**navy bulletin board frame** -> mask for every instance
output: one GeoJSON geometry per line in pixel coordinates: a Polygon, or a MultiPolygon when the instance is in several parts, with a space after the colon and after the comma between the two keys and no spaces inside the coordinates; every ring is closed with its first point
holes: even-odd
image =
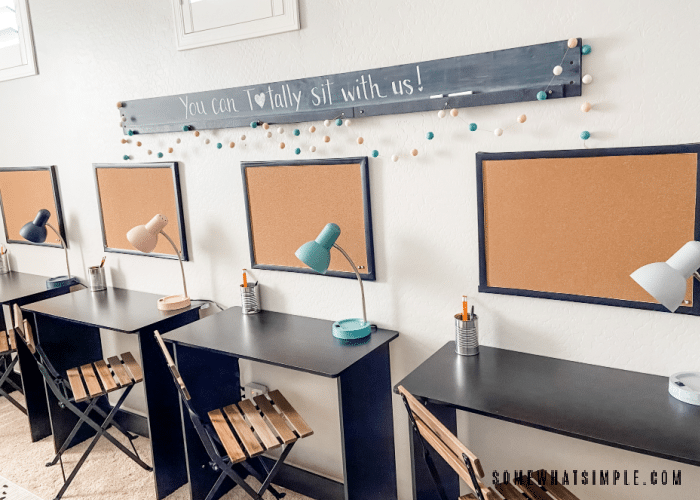
{"type": "MultiPolygon", "coordinates": [[[[485,233],[483,161],[540,159],[541,158],[578,158],[643,155],[686,154],[696,154],[698,162],[696,173],[695,218],[694,240],[700,240],[700,143],[694,144],[642,147],[587,149],[495,153],[477,152],[476,157],[477,191],[479,258],[479,292],[578,302],[638,309],[670,312],[661,304],[615,299],[510,288],[488,286],[485,233]]],[[[700,316],[700,281],[693,279],[692,286],[693,303],[691,307],[682,305],[674,312],[682,314],[700,316]]]]}

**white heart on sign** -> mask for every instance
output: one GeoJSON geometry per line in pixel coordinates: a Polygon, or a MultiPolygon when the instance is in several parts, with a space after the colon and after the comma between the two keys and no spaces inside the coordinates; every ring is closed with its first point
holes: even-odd
{"type": "Polygon", "coordinates": [[[265,94],[263,93],[261,93],[254,96],[254,98],[255,102],[262,108],[264,107],[265,101],[265,94]]]}

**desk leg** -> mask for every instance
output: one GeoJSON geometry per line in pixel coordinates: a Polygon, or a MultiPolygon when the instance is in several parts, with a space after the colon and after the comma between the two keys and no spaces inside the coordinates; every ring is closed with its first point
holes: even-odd
{"type": "Polygon", "coordinates": [[[36,361],[20,336],[16,336],[17,354],[22,375],[22,384],[29,423],[32,443],[51,435],[51,425],[44,382],[36,361]]]}
{"type": "Polygon", "coordinates": [[[343,372],[338,379],[338,386],[341,422],[341,432],[346,500],[360,500],[375,499],[389,500],[397,498],[397,490],[394,439],[389,347],[388,342],[343,372]]]}
{"type": "MultiPolygon", "coordinates": [[[[212,410],[236,403],[241,399],[239,366],[238,358],[201,349],[178,345],[175,349],[175,360],[179,371],[192,397],[190,403],[205,424],[209,421],[207,413],[212,410]]],[[[221,472],[214,472],[208,464],[211,460],[206,452],[186,410],[183,405],[182,410],[182,426],[185,442],[189,483],[192,500],[205,499],[221,472]]],[[[217,499],[234,487],[234,482],[227,478],[213,498],[217,499]]],[[[172,377],[168,383],[174,387],[172,377]]],[[[171,348],[171,343],[165,342],[171,348]]]]}
{"type": "MultiPolygon", "coordinates": [[[[99,360],[103,358],[99,329],[65,321],[39,314],[34,314],[36,340],[41,346],[55,369],[64,377],[68,369],[99,360]]],[[[60,408],[57,400],[49,388],[44,388],[49,412],[55,450],[58,451],[78,421],[78,417],[69,410],[60,408]]],[[[83,425],[73,440],[71,447],[93,436],[95,432],[88,425],[83,425]]],[[[88,407],[86,403],[76,404],[82,409],[88,407]]]]}
{"type": "MultiPolygon", "coordinates": [[[[413,494],[414,500],[439,500],[439,496],[430,473],[424,461],[423,450],[409,421],[410,444],[412,459],[413,494]]],[[[448,498],[458,498],[460,489],[459,478],[452,468],[435,452],[431,449],[431,455],[448,498]]],[[[457,435],[456,410],[444,405],[438,405],[427,403],[426,408],[455,435],[457,435]]]]}

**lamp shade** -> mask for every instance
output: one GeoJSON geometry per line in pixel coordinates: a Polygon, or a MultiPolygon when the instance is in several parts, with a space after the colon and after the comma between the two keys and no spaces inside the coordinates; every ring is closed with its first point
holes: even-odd
{"type": "Polygon", "coordinates": [[[137,226],[128,231],[126,236],[129,242],[138,250],[144,253],[149,253],[154,250],[158,242],[158,235],[167,224],[168,220],[166,216],[158,214],[151,219],[147,224],[137,226]]]}
{"type": "Polygon", "coordinates": [[[47,233],[46,224],[51,216],[51,213],[45,209],[40,209],[34,220],[25,224],[19,231],[21,236],[25,239],[33,243],[42,243],[46,241],[47,233]]]}
{"type": "Polygon", "coordinates": [[[340,235],[341,231],[338,225],[333,223],[329,223],[324,228],[316,239],[302,245],[294,254],[305,264],[320,274],[325,274],[330,263],[330,250],[333,246],[340,235]]]}
{"type": "Polygon", "coordinates": [[[630,276],[653,297],[666,308],[673,312],[680,306],[685,296],[687,285],[687,281],[700,266],[700,242],[692,241],[687,243],[670,258],[665,262],[659,262],[648,264],[634,271],[630,276]]]}

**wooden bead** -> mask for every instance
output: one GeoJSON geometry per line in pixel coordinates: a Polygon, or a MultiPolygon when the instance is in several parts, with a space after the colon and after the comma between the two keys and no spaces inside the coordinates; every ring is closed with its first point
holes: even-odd
{"type": "Polygon", "coordinates": [[[239,139],[242,141],[245,141],[246,139],[246,135],[244,134],[242,134],[239,139]]]}
{"type": "Polygon", "coordinates": [[[527,119],[526,115],[524,114],[522,114],[517,117],[517,121],[520,123],[525,123],[527,119]]]}
{"type": "Polygon", "coordinates": [[[284,142],[282,142],[279,144],[279,148],[281,149],[284,149],[286,146],[284,142]]]}
{"type": "Polygon", "coordinates": [[[200,136],[200,132],[199,131],[195,131],[194,134],[195,137],[199,137],[200,136]]]}
{"type": "Polygon", "coordinates": [[[210,139],[206,138],[204,142],[206,143],[204,144],[208,144],[210,143],[210,139]]]}
{"type": "Polygon", "coordinates": [[[557,76],[561,75],[563,71],[563,68],[560,66],[558,65],[553,68],[553,74],[557,76]]]}
{"type": "Polygon", "coordinates": [[[172,147],[171,147],[169,148],[168,149],[168,153],[173,153],[173,151],[174,151],[172,147]]]}
{"type": "Polygon", "coordinates": [[[592,108],[592,105],[588,102],[586,102],[581,105],[581,111],[585,113],[589,112],[592,108]]]}
{"type": "Polygon", "coordinates": [[[330,143],[330,137],[328,136],[324,136],[323,138],[324,142],[328,143],[329,141],[330,143]]]}
{"type": "Polygon", "coordinates": [[[284,129],[283,127],[279,127],[277,130],[277,131],[279,134],[283,134],[284,133],[284,129]]]}
{"type": "Polygon", "coordinates": [[[329,125],[330,127],[331,122],[330,120],[324,120],[324,126],[328,127],[329,125]]]}
{"type": "Polygon", "coordinates": [[[124,144],[128,142],[127,139],[123,138],[121,140],[122,145],[123,144],[124,144]]]}
{"type": "Polygon", "coordinates": [[[235,147],[235,143],[234,142],[230,142],[229,145],[230,148],[234,148],[235,147]]]}
{"type": "Polygon", "coordinates": [[[117,102],[116,106],[117,108],[121,108],[123,107],[123,103],[121,102],[117,102]]]}
{"type": "Polygon", "coordinates": [[[127,118],[124,116],[122,116],[121,120],[122,122],[126,122],[127,118]]]}
{"type": "Polygon", "coordinates": [[[503,130],[500,128],[496,128],[494,131],[494,135],[497,136],[501,136],[503,134],[503,130]]]}
{"type": "Polygon", "coordinates": [[[362,144],[364,143],[364,138],[362,137],[358,137],[357,140],[357,144],[361,145],[362,144]]]}
{"type": "Polygon", "coordinates": [[[271,133],[273,132],[269,131],[266,133],[266,137],[269,138],[271,138],[273,134],[271,133]]]}
{"type": "Polygon", "coordinates": [[[309,149],[309,151],[313,153],[314,152],[316,151],[316,147],[314,146],[310,146],[309,149]]]}
{"type": "Polygon", "coordinates": [[[397,162],[399,160],[399,156],[397,155],[392,155],[391,159],[393,162],[397,162]]]}
{"type": "Polygon", "coordinates": [[[262,129],[268,130],[269,128],[270,127],[268,123],[263,123],[262,127],[264,128],[262,129]]]}
{"type": "Polygon", "coordinates": [[[143,145],[142,144],[139,140],[136,144],[138,148],[139,147],[143,145]]]}
{"type": "Polygon", "coordinates": [[[575,48],[578,44],[578,42],[577,38],[570,38],[567,43],[567,45],[571,50],[571,48],[575,48]]]}
{"type": "Polygon", "coordinates": [[[418,150],[416,149],[414,149],[411,151],[411,155],[414,156],[414,157],[418,155],[418,150]]]}
{"type": "Polygon", "coordinates": [[[152,150],[148,150],[147,153],[149,155],[153,154],[152,153],[152,150]]]}
{"type": "Polygon", "coordinates": [[[582,82],[585,84],[590,84],[592,81],[593,80],[591,75],[589,74],[587,74],[582,77],[582,82]]]}
{"type": "Polygon", "coordinates": [[[177,138],[176,141],[177,144],[180,144],[181,143],[181,139],[179,138],[177,138]]]}
{"type": "Polygon", "coordinates": [[[438,117],[440,118],[444,118],[446,115],[446,111],[443,109],[438,112],[438,117]]]}
{"type": "Polygon", "coordinates": [[[312,126],[309,127],[309,131],[310,133],[314,133],[316,131],[316,127],[312,125],[312,126]]]}
{"type": "Polygon", "coordinates": [[[453,117],[457,117],[459,113],[460,112],[456,109],[452,109],[450,112],[451,116],[453,117]]]}

